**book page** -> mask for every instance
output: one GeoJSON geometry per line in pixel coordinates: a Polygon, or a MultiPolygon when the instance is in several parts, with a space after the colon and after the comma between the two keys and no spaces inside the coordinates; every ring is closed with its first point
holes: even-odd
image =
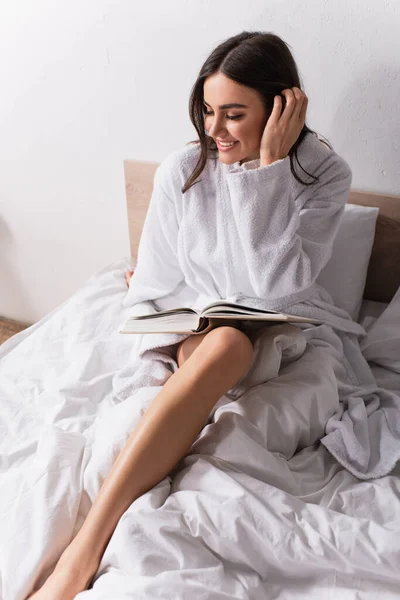
{"type": "Polygon", "coordinates": [[[132,319],[154,319],[166,316],[167,315],[195,315],[200,316],[201,312],[193,308],[187,307],[179,307],[177,308],[159,311],[158,312],[144,315],[135,315],[128,318],[132,319]]]}
{"type": "Polygon", "coordinates": [[[262,315],[269,314],[282,314],[272,310],[268,310],[258,309],[235,303],[230,303],[222,300],[220,301],[214,302],[206,306],[199,314],[208,316],[214,314],[235,314],[254,315],[258,314],[262,315]]]}

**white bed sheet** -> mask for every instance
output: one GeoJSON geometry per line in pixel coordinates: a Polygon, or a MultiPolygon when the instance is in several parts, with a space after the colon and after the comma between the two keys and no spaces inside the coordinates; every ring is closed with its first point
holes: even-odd
{"type": "MultiPolygon", "coordinates": [[[[303,449],[288,460],[279,452],[258,452],[256,427],[241,418],[238,401],[220,408],[218,422],[205,426],[188,453],[171,474],[132,504],[122,517],[104,555],[92,589],[78,595],[79,600],[122,599],[269,599],[346,600],[375,598],[398,599],[400,594],[400,465],[388,477],[362,482],[341,467],[319,443],[303,449]]],[[[101,480],[107,474],[124,442],[158,388],[144,389],[122,402],[132,374],[132,359],[140,336],[119,335],[118,328],[129,312],[121,303],[126,291],[124,273],[132,264],[126,257],[95,274],[75,295],[40,321],[0,346],[0,599],[23,600],[35,582],[48,576],[62,550],[80,527],[101,480]]],[[[379,377],[400,389],[400,375],[379,368],[379,377]]],[[[376,306],[363,304],[360,319],[379,317],[376,306]]]]}
{"type": "MultiPolygon", "coordinates": [[[[388,306],[388,303],[367,300],[363,300],[359,316],[358,322],[369,332],[378,319],[382,316],[385,310],[388,306]]],[[[383,367],[373,362],[369,362],[372,371],[379,387],[385,388],[400,393],[400,374],[392,370],[383,367]]],[[[398,329],[400,338],[400,308],[399,306],[398,329]]]]}

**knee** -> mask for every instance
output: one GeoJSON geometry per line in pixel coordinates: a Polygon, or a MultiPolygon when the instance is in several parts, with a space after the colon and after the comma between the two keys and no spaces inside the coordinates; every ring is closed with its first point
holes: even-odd
{"type": "Polygon", "coordinates": [[[230,326],[220,326],[210,331],[207,335],[208,340],[217,354],[222,354],[228,361],[231,366],[232,362],[241,366],[243,370],[247,371],[251,364],[253,357],[253,347],[252,343],[246,334],[239,330],[230,326]]]}

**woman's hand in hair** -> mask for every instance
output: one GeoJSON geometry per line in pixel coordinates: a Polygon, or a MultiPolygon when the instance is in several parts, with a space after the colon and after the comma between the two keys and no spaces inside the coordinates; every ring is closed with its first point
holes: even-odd
{"type": "Polygon", "coordinates": [[[262,136],[260,148],[260,166],[268,165],[278,160],[286,157],[294,144],[297,140],[304,126],[308,100],[307,96],[298,88],[293,88],[285,89],[282,93],[286,99],[286,104],[282,112],[282,99],[280,95],[275,96],[273,108],[270,116],[267,122],[262,136]]]}

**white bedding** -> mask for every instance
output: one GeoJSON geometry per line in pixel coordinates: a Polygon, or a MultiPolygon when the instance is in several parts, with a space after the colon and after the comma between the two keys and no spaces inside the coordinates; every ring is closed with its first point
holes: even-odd
{"type": "MultiPolygon", "coordinates": [[[[377,331],[379,336],[379,346],[374,346],[378,356],[372,356],[376,361],[382,360],[382,356],[386,354],[388,347],[385,343],[385,337],[387,333],[386,321],[385,317],[389,311],[384,312],[388,308],[388,304],[374,301],[363,300],[362,306],[359,316],[359,321],[369,334],[363,343],[361,348],[367,348],[371,357],[370,345],[375,342],[375,331],[377,331]]],[[[400,393],[400,368],[396,371],[383,367],[372,360],[367,355],[367,359],[378,385],[379,386],[400,393]]],[[[390,322],[391,330],[398,340],[398,346],[400,346],[400,308],[396,309],[400,304],[400,290],[395,297],[395,310],[394,312],[392,308],[390,322]]],[[[391,348],[390,350],[393,356],[400,362],[400,350],[391,348]]],[[[391,306],[394,305],[393,301],[391,306]]]]}
{"type": "MultiPolygon", "coordinates": [[[[335,407],[334,382],[327,377],[328,368],[317,369],[320,356],[308,348],[294,361],[283,365],[278,375],[269,381],[270,401],[261,398],[256,384],[248,393],[235,399],[224,395],[185,458],[158,485],[135,501],[122,517],[104,555],[92,589],[78,595],[79,600],[121,599],[271,599],[344,600],[400,597],[400,471],[399,463],[388,477],[362,482],[340,466],[320,443],[312,444],[322,433],[328,413],[335,407]],[[293,455],[297,445],[303,448],[293,455]]],[[[123,258],[93,276],[74,296],[35,325],[11,338],[0,347],[0,599],[23,600],[36,582],[45,580],[65,546],[77,531],[120,449],[160,386],[145,387],[130,396],[126,394],[134,374],[133,357],[141,336],[118,335],[118,327],[130,311],[121,304],[126,291],[124,273],[132,263],[123,258]]],[[[400,390],[400,374],[371,364],[380,386],[385,379],[394,390],[400,390]]],[[[375,323],[386,307],[363,305],[360,318],[375,323]]]]}

